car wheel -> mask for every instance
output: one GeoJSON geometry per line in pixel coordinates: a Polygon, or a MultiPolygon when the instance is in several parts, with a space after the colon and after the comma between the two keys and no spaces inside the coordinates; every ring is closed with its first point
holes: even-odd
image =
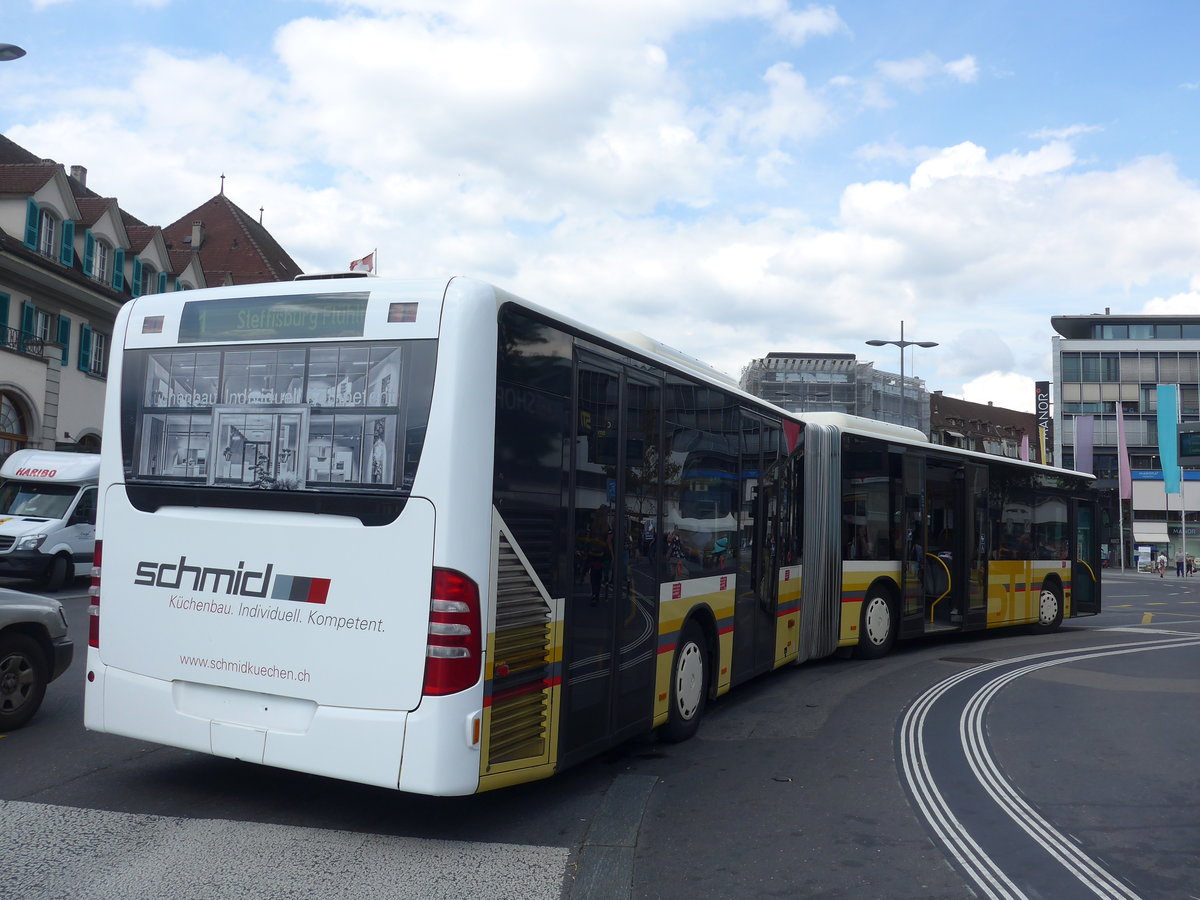
{"type": "Polygon", "coordinates": [[[860,614],[859,641],[855,651],[857,657],[865,659],[879,658],[887,654],[894,643],[896,635],[896,619],[894,606],[884,589],[876,587],[869,592],[863,601],[860,614]]]}
{"type": "Polygon", "coordinates": [[[65,555],[59,554],[52,559],[44,577],[42,581],[42,587],[49,591],[57,591],[65,585],[69,574],[73,574],[74,569],[72,561],[65,555]]]}
{"type": "Polygon", "coordinates": [[[32,638],[22,634],[11,634],[0,638],[0,732],[11,730],[22,726],[34,715],[41,704],[47,685],[47,667],[41,648],[32,638]]]}
{"type": "Polygon", "coordinates": [[[672,662],[668,721],[660,728],[660,737],[667,742],[679,742],[692,737],[697,730],[705,708],[708,693],[709,673],[708,651],[702,630],[694,620],[686,625],[681,634],[672,662]]]}

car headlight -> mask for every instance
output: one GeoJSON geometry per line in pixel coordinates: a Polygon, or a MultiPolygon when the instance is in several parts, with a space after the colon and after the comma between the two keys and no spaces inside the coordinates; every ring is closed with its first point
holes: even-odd
{"type": "Polygon", "coordinates": [[[27,535],[18,539],[15,544],[15,549],[22,550],[36,550],[47,540],[48,534],[37,534],[27,535]]]}

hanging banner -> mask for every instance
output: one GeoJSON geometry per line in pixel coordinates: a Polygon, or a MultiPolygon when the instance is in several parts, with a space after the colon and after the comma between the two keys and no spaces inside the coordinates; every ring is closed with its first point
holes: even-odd
{"type": "Polygon", "coordinates": [[[1163,473],[1164,489],[1167,494],[1179,494],[1181,490],[1178,454],[1178,406],[1176,385],[1157,385],[1157,429],[1159,452],[1163,473]]]}
{"type": "Polygon", "coordinates": [[[1052,436],[1052,420],[1050,406],[1050,381],[1037,381],[1035,385],[1035,413],[1038,430],[1038,449],[1041,457],[1036,461],[1049,465],[1048,448],[1053,445],[1052,436]]]}
{"type": "Polygon", "coordinates": [[[1115,402],[1116,410],[1116,415],[1118,446],[1119,496],[1120,500],[1128,500],[1132,498],[1132,476],[1121,401],[1115,402]]]}
{"type": "Polygon", "coordinates": [[[1094,417],[1090,415],[1079,415],[1074,418],[1075,430],[1075,470],[1092,474],[1094,470],[1094,417]]]}

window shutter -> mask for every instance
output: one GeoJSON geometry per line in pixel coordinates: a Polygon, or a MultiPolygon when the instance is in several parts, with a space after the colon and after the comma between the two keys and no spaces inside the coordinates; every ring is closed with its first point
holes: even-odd
{"type": "Polygon", "coordinates": [[[168,277],[166,272],[160,272],[158,278],[158,293],[165,293],[167,290],[167,281],[168,277]]]}
{"type": "Polygon", "coordinates": [[[37,243],[40,208],[31,197],[27,199],[27,211],[24,241],[25,246],[31,249],[37,249],[37,243]]]}
{"type": "Polygon", "coordinates": [[[34,333],[35,313],[35,307],[30,301],[24,301],[22,305],[22,323],[21,328],[24,333],[30,334],[34,333]]]}
{"type": "Polygon", "coordinates": [[[71,329],[70,319],[60,315],[58,319],[58,341],[62,346],[61,365],[66,366],[69,361],[69,344],[71,329]]]}
{"type": "Polygon", "coordinates": [[[0,344],[6,343],[7,335],[3,330],[8,328],[9,309],[11,297],[6,293],[0,292],[0,344]]]}
{"type": "Polygon", "coordinates": [[[179,277],[174,278],[174,284],[173,291],[178,292],[182,290],[182,283],[179,277]]]}
{"type": "Polygon", "coordinates": [[[80,325],[80,343],[78,359],[78,368],[82,371],[86,372],[90,371],[90,364],[91,342],[92,329],[86,324],[80,325]]]}
{"type": "Polygon", "coordinates": [[[85,233],[85,244],[83,268],[85,274],[90,277],[94,276],[95,238],[92,231],[89,228],[85,233]]]}
{"type": "Polygon", "coordinates": [[[71,220],[64,219],[62,226],[62,233],[60,261],[64,266],[73,267],[74,263],[74,237],[75,223],[71,220]]]}
{"type": "Polygon", "coordinates": [[[119,291],[124,289],[124,261],[125,251],[121,248],[117,248],[114,253],[114,263],[112,287],[119,291]]]}
{"type": "Polygon", "coordinates": [[[132,267],[132,282],[130,288],[131,297],[138,297],[141,293],[142,269],[142,262],[139,257],[134,257],[132,267]]]}

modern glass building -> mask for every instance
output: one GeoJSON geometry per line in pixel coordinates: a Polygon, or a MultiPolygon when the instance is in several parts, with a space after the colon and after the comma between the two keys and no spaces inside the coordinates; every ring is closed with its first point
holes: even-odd
{"type": "Polygon", "coordinates": [[[858,361],[854,354],[831,354],[788,352],[771,352],[766,357],[753,360],[743,371],[740,381],[743,390],[793,412],[836,412],[905,425],[930,434],[930,399],[923,379],[905,375],[902,387],[900,375],[875,369],[874,363],[858,361]]]}
{"type": "Polygon", "coordinates": [[[1184,472],[1182,495],[1164,491],[1163,465],[1158,442],[1158,386],[1177,385],[1180,422],[1200,422],[1200,316],[1113,315],[1105,314],[1055,316],[1050,320],[1057,336],[1052,338],[1055,458],[1066,468],[1080,468],[1076,438],[1078,417],[1092,416],[1094,424],[1093,472],[1106,495],[1104,507],[1112,565],[1118,565],[1121,558],[1119,533],[1117,403],[1122,412],[1131,467],[1133,495],[1124,510],[1125,561],[1131,565],[1139,547],[1148,547],[1152,553],[1165,552],[1173,564],[1175,551],[1183,545],[1187,553],[1200,553],[1200,470],[1184,472]]]}

